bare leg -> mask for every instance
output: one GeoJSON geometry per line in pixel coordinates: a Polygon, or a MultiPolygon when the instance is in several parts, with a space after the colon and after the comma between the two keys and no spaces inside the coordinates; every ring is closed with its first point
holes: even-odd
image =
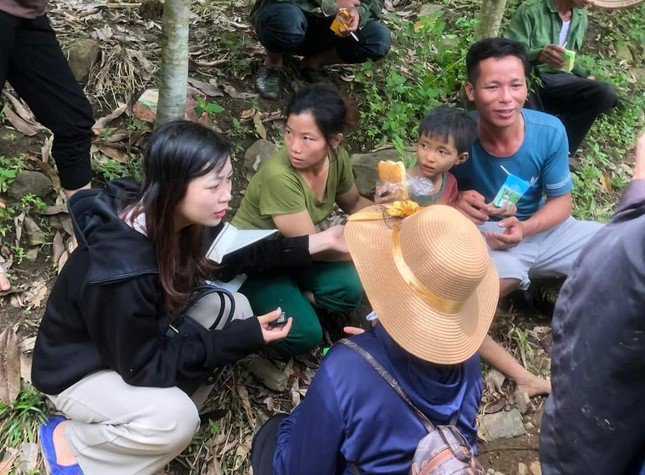
{"type": "Polygon", "coordinates": [[[53,433],[53,441],[56,457],[56,462],[60,465],[73,465],[77,463],[76,457],[71,450],[64,435],[65,429],[70,421],[64,421],[57,425],[53,433]]]}
{"type": "MultiPolygon", "coordinates": [[[[487,335],[479,349],[480,357],[487,363],[508,377],[514,380],[519,390],[525,392],[531,397],[542,394],[549,394],[551,391],[551,385],[550,381],[539,377],[531,373],[525,368],[509,353],[500,345],[487,335]]],[[[516,279],[500,279],[500,298],[505,296],[513,290],[518,287],[520,282],[516,279]]]]}
{"type": "Polygon", "coordinates": [[[525,368],[509,353],[500,345],[487,334],[479,350],[480,357],[487,363],[505,375],[515,380],[517,387],[520,391],[526,392],[530,397],[542,394],[549,394],[551,391],[551,384],[549,380],[544,379],[532,374],[525,368]]]}
{"type": "Polygon", "coordinates": [[[67,190],[65,189],[63,190],[67,199],[68,199],[75,193],[80,190],[86,189],[90,189],[91,187],[91,183],[87,183],[87,184],[83,186],[80,188],[72,190],[67,190]]]}
{"type": "Polygon", "coordinates": [[[502,278],[500,281],[500,298],[504,297],[509,294],[519,286],[520,282],[519,280],[515,279],[502,278]]]}

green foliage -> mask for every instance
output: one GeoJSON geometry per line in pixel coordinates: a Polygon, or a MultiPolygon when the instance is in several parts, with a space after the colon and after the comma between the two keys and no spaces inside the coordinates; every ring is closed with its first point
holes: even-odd
{"type": "Polygon", "coordinates": [[[24,157],[7,158],[3,156],[0,156],[0,193],[6,193],[10,184],[14,181],[18,173],[22,167],[24,161],[24,157]]]}
{"type": "Polygon", "coordinates": [[[362,128],[359,135],[369,140],[371,149],[378,144],[392,142],[403,158],[406,144],[415,143],[419,121],[429,109],[443,103],[455,103],[464,77],[464,58],[470,43],[475,22],[474,18],[458,18],[448,34],[442,13],[429,16],[425,16],[415,24],[391,14],[389,18],[389,25],[393,32],[396,43],[386,58],[378,63],[367,63],[357,68],[353,88],[365,94],[361,107],[362,128]]]}
{"type": "Polygon", "coordinates": [[[45,397],[30,385],[25,385],[22,389],[18,397],[12,404],[8,405],[0,402],[0,447],[15,447],[24,442],[36,442],[37,436],[38,425],[46,420],[47,416],[46,411],[45,397]]]}
{"type": "Polygon", "coordinates": [[[209,115],[212,115],[220,113],[224,111],[223,107],[216,103],[207,101],[203,98],[198,96],[196,99],[197,101],[197,106],[195,107],[195,111],[198,117],[205,113],[209,115]]]}
{"type": "Polygon", "coordinates": [[[31,194],[27,194],[21,199],[20,204],[21,210],[27,213],[33,210],[42,212],[47,209],[47,204],[39,197],[35,195],[31,194]]]}

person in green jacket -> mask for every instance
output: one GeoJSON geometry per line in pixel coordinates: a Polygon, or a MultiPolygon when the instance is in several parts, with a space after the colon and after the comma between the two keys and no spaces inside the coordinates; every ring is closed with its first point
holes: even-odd
{"type": "Polygon", "coordinates": [[[617,104],[618,97],[613,87],[606,83],[589,78],[587,70],[575,62],[575,55],[572,69],[566,56],[581,50],[588,24],[587,7],[592,4],[590,0],[528,0],[520,6],[511,21],[505,36],[521,43],[527,49],[529,61],[536,67],[542,85],[535,85],[536,93],[527,106],[558,116],[565,126],[568,138],[570,155],[574,154],[598,116],[617,104]]]}
{"type": "Polygon", "coordinates": [[[378,21],[384,0],[256,0],[251,13],[251,21],[260,42],[266,49],[265,61],[259,68],[256,79],[256,85],[260,95],[271,100],[280,96],[281,88],[280,73],[285,52],[304,57],[297,66],[306,82],[318,82],[320,78],[320,70],[323,66],[335,64],[352,64],[378,60],[385,56],[391,47],[391,34],[387,27],[378,21]],[[351,23],[341,30],[339,37],[329,29],[336,15],[341,8],[347,9],[352,15],[351,23]]]}
{"type": "MultiPolygon", "coordinates": [[[[321,84],[313,84],[305,87],[296,94],[288,106],[284,138],[285,146],[265,162],[249,184],[239,209],[231,224],[241,229],[260,229],[277,228],[284,237],[320,234],[321,223],[329,217],[335,204],[348,213],[353,213],[374,203],[359,195],[354,181],[348,153],[341,145],[345,132],[356,125],[357,112],[354,106],[340,97],[333,89],[321,84]]],[[[312,349],[322,341],[322,330],[315,310],[321,308],[334,312],[345,312],[358,308],[363,301],[364,291],[348,252],[329,251],[312,255],[313,264],[302,271],[274,272],[249,277],[240,290],[248,299],[254,310],[280,307],[294,322],[288,338],[274,345],[275,349],[284,355],[301,353],[312,349]]]]}

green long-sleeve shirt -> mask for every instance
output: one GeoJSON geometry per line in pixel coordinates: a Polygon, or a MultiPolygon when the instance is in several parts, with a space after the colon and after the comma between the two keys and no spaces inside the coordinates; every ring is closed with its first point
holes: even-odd
{"type": "MultiPolygon", "coordinates": [[[[558,44],[563,23],[552,0],[528,0],[519,7],[514,15],[506,32],[505,36],[521,43],[527,49],[529,61],[536,64],[541,50],[550,44],[558,44]]],[[[566,49],[573,50],[577,53],[581,50],[588,23],[587,10],[573,7],[570,21],[570,25],[566,40],[566,49]]],[[[587,71],[576,63],[572,73],[584,77],[588,75],[587,71]]],[[[554,72],[559,71],[548,65],[542,63],[538,68],[544,72],[554,72]]]]}
{"type": "MultiPolygon", "coordinates": [[[[269,0],[282,3],[291,3],[297,6],[304,12],[315,16],[328,17],[335,16],[337,11],[336,4],[336,0],[269,0]]],[[[359,15],[359,29],[363,27],[369,20],[376,20],[380,18],[384,0],[362,0],[360,5],[356,9],[359,15]]],[[[256,23],[258,10],[265,0],[256,0],[250,15],[251,24],[257,29],[256,23]]]]}

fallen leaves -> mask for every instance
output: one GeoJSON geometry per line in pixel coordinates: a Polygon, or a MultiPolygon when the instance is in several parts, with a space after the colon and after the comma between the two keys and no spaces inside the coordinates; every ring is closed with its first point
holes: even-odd
{"type": "Polygon", "coordinates": [[[4,95],[9,99],[9,103],[6,104],[2,112],[16,130],[26,136],[34,136],[41,130],[48,130],[37,122],[33,114],[27,105],[8,91],[4,91],[4,95]]]}
{"type": "Polygon", "coordinates": [[[18,340],[16,332],[13,328],[5,328],[0,335],[0,401],[7,405],[11,404],[18,396],[21,388],[20,351],[18,345],[18,340]]]}

